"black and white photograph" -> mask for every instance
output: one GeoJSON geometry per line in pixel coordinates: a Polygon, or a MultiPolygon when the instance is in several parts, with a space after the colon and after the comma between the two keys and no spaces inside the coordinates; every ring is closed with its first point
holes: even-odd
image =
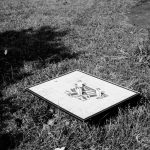
{"type": "Polygon", "coordinates": [[[0,150],[150,150],[150,0],[0,0],[0,150]]]}

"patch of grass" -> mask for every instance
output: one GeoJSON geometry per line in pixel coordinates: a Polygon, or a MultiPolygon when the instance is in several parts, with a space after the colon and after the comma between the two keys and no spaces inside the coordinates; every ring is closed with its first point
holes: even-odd
{"type": "MultiPolygon", "coordinates": [[[[1,0],[0,3],[1,6],[0,35],[1,42],[0,47],[1,54],[0,58],[1,64],[1,98],[4,103],[0,104],[2,111],[1,119],[6,126],[2,126],[1,136],[6,134],[13,135],[12,138],[21,133],[23,136],[22,141],[16,142],[16,149],[44,149],[46,150],[64,146],[69,149],[103,149],[107,150],[114,149],[138,149],[148,149],[149,144],[147,140],[150,136],[149,132],[150,108],[149,102],[150,94],[150,81],[149,77],[150,73],[149,63],[150,57],[149,49],[150,33],[148,28],[141,29],[128,23],[125,13],[129,11],[131,7],[137,4],[138,0],[109,0],[105,1],[101,0],[70,0],[66,1],[54,0],[35,0],[23,1],[1,0]],[[118,110],[118,114],[112,117],[108,117],[103,124],[99,119],[99,126],[89,126],[85,123],[76,120],[70,116],[61,112],[45,102],[24,91],[25,88],[52,78],[74,69],[79,69],[138,91],[142,94],[142,98],[137,106],[132,108],[128,105],[123,109],[118,110]],[[55,121],[51,125],[47,126],[47,120],[55,121]],[[8,50],[8,55],[3,55],[6,49],[8,50]],[[22,120],[18,127],[18,120],[22,120]],[[10,118],[3,117],[7,114],[10,118]],[[12,111],[15,106],[16,110],[12,111]]],[[[10,148],[12,144],[8,144],[6,148],[10,148]]]]}

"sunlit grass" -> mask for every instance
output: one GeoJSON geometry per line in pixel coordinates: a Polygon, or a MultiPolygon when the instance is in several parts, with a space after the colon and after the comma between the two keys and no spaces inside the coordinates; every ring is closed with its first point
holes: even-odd
{"type": "MultiPolygon", "coordinates": [[[[148,131],[150,124],[149,97],[150,99],[150,71],[149,64],[150,58],[149,35],[150,33],[148,29],[140,29],[128,23],[125,13],[129,11],[131,7],[135,5],[138,1],[134,0],[112,0],[108,1],[98,0],[85,0],[81,1],[71,0],[66,1],[54,0],[41,0],[18,1],[7,0],[0,1],[2,18],[0,21],[0,31],[3,32],[11,30],[19,31],[26,29],[33,28],[33,32],[26,31],[25,37],[30,35],[31,43],[28,47],[33,51],[32,43],[43,38],[34,36],[42,26],[49,26],[60,31],[70,30],[66,34],[57,36],[52,40],[47,40],[48,44],[57,43],[56,47],[63,44],[66,49],[67,56],[71,53],[79,54],[77,56],[73,55],[62,58],[61,54],[41,58],[43,50],[38,48],[40,55],[37,55],[37,59],[25,60],[18,60],[22,63],[15,68],[16,61],[14,67],[10,62],[7,72],[4,72],[1,86],[2,90],[3,98],[5,102],[9,101],[14,106],[4,105],[0,106],[7,115],[12,117],[9,119],[4,119],[6,125],[0,133],[9,133],[15,138],[18,133],[22,133],[23,137],[20,142],[15,143],[17,149],[25,150],[26,149],[44,149],[46,150],[64,147],[71,149],[84,149],[93,150],[102,149],[107,150],[116,149],[120,150],[127,149],[136,149],[138,150],[147,148],[148,143],[144,143],[140,138],[142,136],[148,139],[150,135],[148,131]],[[132,108],[129,106],[123,109],[119,109],[117,114],[111,118],[107,118],[105,122],[99,126],[89,126],[54,108],[43,101],[24,91],[26,88],[45,81],[75,69],[79,69],[124,86],[139,91],[143,97],[137,106],[132,108]],[[22,120],[21,127],[18,127],[15,120],[17,118],[22,120]],[[51,125],[47,126],[47,120],[53,121],[51,125]],[[17,108],[16,112],[13,107],[17,108]]],[[[17,50],[7,46],[11,44],[6,43],[8,50],[7,56],[11,55],[13,50],[19,54],[23,52],[20,46],[17,50]]],[[[44,38],[48,36],[41,34],[44,38]]],[[[4,62],[6,57],[2,57],[4,62]]],[[[0,45],[3,51],[3,46],[0,45]]],[[[30,51],[26,54],[31,54],[30,51]]],[[[59,34],[59,32],[54,33],[59,34]]]]}

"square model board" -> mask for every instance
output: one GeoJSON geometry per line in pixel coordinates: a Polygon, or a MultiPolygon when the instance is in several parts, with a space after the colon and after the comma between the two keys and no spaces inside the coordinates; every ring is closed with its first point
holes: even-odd
{"type": "Polygon", "coordinates": [[[99,114],[108,109],[134,97],[138,95],[139,93],[109,82],[78,70],[73,71],[69,73],[53,79],[35,86],[28,88],[27,90],[37,96],[49,102],[55,106],[60,108],[62,110],[78,118],[79,119],[84,121],[96,115],[97,114],[99,114]]]}

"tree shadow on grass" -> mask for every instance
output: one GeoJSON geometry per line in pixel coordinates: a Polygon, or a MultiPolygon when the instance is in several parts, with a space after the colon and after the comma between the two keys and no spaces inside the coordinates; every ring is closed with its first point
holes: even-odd
{"type": "Polygon", "coordinates": [[[4,147],[4,149],[14,148],[18,143],[15,143],[21,140],[16,138],[22,138],[22,133],[5,133],[7,132],[2,133],[2,130],[6,127],[9,120],[15,119],[12,114],[21,108],[14,103],[15,96],[4,99],[2,94],[1,89],[5,86],[9,84],[14,83],[23,78],[32,74],[32,71],[26,71],[21,72],[21,68],[24,68],[24,64],[27,62],[36,62],[39,64],[35,68],[39,67],[44,67],[48,63],[56,63],[61,61],[65,59],[77,58],[79,54],[72,52],[70,48],[65,46],[63,39],[69,32],[69,30],[60,30],[46,26],[36,30],[32,29],[32,28],[24,30],[18,31],[8,31],[0,33],[0,122],[1,120],[0,129],[0,147],[4,147]]]}
{"type": "Polygon", "coordinates": [[[38,61],[43,68],[46,62],[47,63],[56,63],[65,59],[77,58],[78,54],[74,52],[71,51],[69,47],[66,47],[62,39],[65,36],[69,33],[69,30],[65,30],[61,31],[55,28],[52,28],[48,26],[44,26],[46,27],[42,27],[39,29],[35,30],[32,28],[24,30],[18,31],[8,31],[1,33],[0,34],[0,65],[0,76],[1,74],[0,81],[2,83],[9,83],[14,82],[23,78],[31,74],[30,72],[20,72],[20,68],[23,67],[25,62],[38,61]]]}
{"type": "Polygon", "coordinates": [[[12,130],[11,132],[4,130],[4,128],[7,128],[8,124],[8,123],[11,119],[15,119],[14,118],[12,114],[17,111],[17,110],[21,108],[19,106],[15,104],[14,99],[17,97],[14,95],[10,97],[5,99],[1,98],[0,99],[0,123],[1,121],[0,126],[0,148],[4,149],[2,150],[12,149],[19,145],[19,144],[23,137],[23,133],[18,131],[18,132],[12,130]]]}
{"type": "Polygon", "coordinates": [[[4,133],[6,134],[1,134],[0,137],[0,148],[1,146],[2,150],[6,150],[13,149],[18,146],[23,138],[23,133],[19,133],[15,134],[11,133],[4,133]]]}

